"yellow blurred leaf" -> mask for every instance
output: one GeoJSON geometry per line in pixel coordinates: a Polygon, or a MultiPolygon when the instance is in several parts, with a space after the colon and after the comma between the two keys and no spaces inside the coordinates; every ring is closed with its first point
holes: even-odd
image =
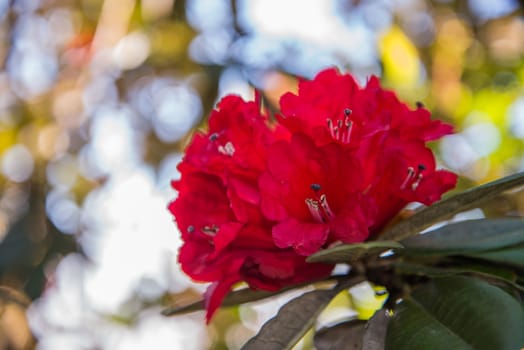
{"type": "Polygon", "coordinates": [[[396,26],[392,26],[389,31],[384,34],[380,39],[379,45],[384,69],[385,78],[393,84],[399,87],[413,87],[419,82],[421,74],[420,69],[421,69],[418,52],[415,46],[408,37],[404,34],[402,30],[396,26]]]}
{"type": "Polygon", "coordinates": [[[16,130],[12,128],[8,128],[2,129],[0,127],[0,155],[1,155],[15,143],[16,139],[16,130]]]}

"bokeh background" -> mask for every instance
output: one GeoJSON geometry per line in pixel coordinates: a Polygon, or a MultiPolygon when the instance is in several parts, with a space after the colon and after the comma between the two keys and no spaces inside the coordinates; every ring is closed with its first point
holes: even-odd
{"type": "Polygon", "coordinates": [[[231,92],[252,99],[254,88],[260,89],[269,104],[275,107],[282,92],[296,89],[296,76],[311,78],[321,69],[332,65],[353,73],[362,82],[373,73],[412,105],[421,100],[437,117],[454,123],[457,133],[433,145],[442,165],[461,174],[461,189],[524,169],[524,1],[500,0],[250,0],[0,0],[0,231],[0,349],[98,350],[239,348],[290,295],[259,304],[220,311],[212,324],[206,328],[202,312],[169,318],[159,315],[164,306],[194,301],[206,286],[192,284],[180,271],[175,260],[181,239],[166,206],[176,195],[168,183],[178,176],[176,166],[193,131],[205,125],[205,118],[220,97],[231,92]]]}

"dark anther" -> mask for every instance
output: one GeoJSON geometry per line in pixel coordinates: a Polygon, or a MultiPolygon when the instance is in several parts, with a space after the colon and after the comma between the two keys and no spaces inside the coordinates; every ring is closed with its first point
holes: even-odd
{"type": "Polygon", "coordinates": [[[350,115],[351,115],[352,111],[351,109],[347,108],[345,108],[344,111],[344,113],[346,117],[350,115]]]}
{"type": "Polygon", "coordinates": [[[422,102],[418,101],[416,103],[416,107],[419,108],[424,108],[424,104],[422,102]]]}
{"type": "Polygon", "coordinates": [[[189,233],[193,233],[195,229],[194,226],[191,225],[187,227],[187,232],[189,233]]]}
{"type": "Polygon", "coordinates": [[[209,138],[210,141],[215,141],[218,137],[219,135],[216,133],[214,133],[210,135],[209,138]]]}
{"type": "Polygon", "coordinates": [[[422,164],[419,164],[418,166],[418,170],[421,171],[426,170],[426,166],[422,164]]]}
{"type": "Polygon", "coordinates": [[[312,190],[316,192],[320,190],[321,188],[320,184],[314,183],[310,185],[310,187],[312,190]]]}
{"type": "Polygon", "coordinates": [[[379,291],[375,291],[375,295],[378,296],[382,296],[386,294],[387,294],[387,290],[377,290],[379,291]]]}

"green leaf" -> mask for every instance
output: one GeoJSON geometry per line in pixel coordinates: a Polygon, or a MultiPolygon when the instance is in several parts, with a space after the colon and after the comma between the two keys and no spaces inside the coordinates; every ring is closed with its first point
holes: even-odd
{"type": "Polygon", "coordinates": [[[315,349],[320,350],[334,350],[357,349],[361,349],[362,345],[362,338],[365,330],[366,322],[361,320],[350,320],[352,321],[342,322],[332,327],[320,329],[314,336],[314,341],[315,349]]]}
{"type": "Polygon", "coordinates": [[[519,244],[514,246],[508,247],[503,248],[505,249],[494,250],[473,254],[465,254],[468,256],[485,260],[496,262],[518,267],[524,269],[524,244],[519,244]]]}
{"type": "Polygon", "coordinates": [[[505,191],[524,185],[524,173],[518,173],[513,175],[470,189],[436,203],[419,211],[408,219],[402,221],[388,230],[377,239],[383,241],[388,240],[399,241],[418,233],[435,223],[446,219],[460,212],[474,208],[505,191]]]}
{"type": "Polygon", "coordinates": [[[345,263],[355,261],[365,256],[373,255],[377,255],[389,249],[398,249],[403,247],[399,242],[393,241],[372,241],[368,242],[351,244],[345,244],[322,250],[306,258],[308,262],[339,263],[345,263]]]}
{"type": "Polygon", "coordinates": [[[437,320],[420,305],[411,299],[405,299],[395,308],[395,314],[389,325],[386,338],[386,350],[400,350],[404,349],[423,350],[423,349],[442,350],[452,349],[457,350],[474,350],[471,346],[465,342],[437,320]]]}
{"type": "MultiPolygon", "coordinates": [[[[310,282],[292,285],[286,287],[276,291],[253,290],[249,288],[246,288],[230,292],[224,299],[221,305],[223,307],[227,307],[260,300],[280,294],[290,290],[302,287],[313,283],[316,281],[310,281],[310,282]]],[[[204,309],[204,302],[202,299],[187,305],[170,307],[162,311],[163,316],[172,316],[197,311],[204,309]]]]}
{"type": "Polygon", "coordinates": [[[389,324],[386,339],[386,349],[477,349],[481,350],[504,349],[520,349],[524,344],[524,311],[522,306],[518,301],[502,290],[476,278],[454,276],[437,279],[417,289],[408,297],[403,300],[396,306],[394,315],[389,324]]]}
{"type": "Polygon", "coordinates": [[[275,317],[266,322],[255,337],[251,338],[243,347],[244,350],[280,350],[291,349],[312,326],[320,313],[340,291],[360,282],[364,280],[361,276],[355,278],[343,281],[338,284],[333,289],[327,290],[317,290],[306,293],[292,300],[281,308],[275,317]]]}
{"type": "MultiPolygon", "coordinates": [[[[287,290],[281,290],[273,292],[258,290],[256,291],[249,288],[245,288],[240,290],[230,292],[225,298],[221,305],[224,307],[236,305],[248,302],[255,301],[270,297],[281,293],[287,290]]],[[[199,300],[188,305],[180,306],[170,307],[163,310],[162,313],[165,316],[171,316],[202,310],[204,309],[204,300],[199,300]]]]}
{"type": "Polygon", "coordinates": [[[492,266],[482,266],[450,267],[434,267],[420,264],[416,264],[404,262],[397,262],[393,264],[397,273],[412,275],[419,275],[430,277],[440,277],[456,275],[471,276],[477,277],[497,286],[504,287],[519,291],[524,293],[524,287],[515,282],[515,276],[514,272],[492,266]]]}
{"type": "Polygon", "coordinates": [[[390,318],[387,311],[383,309],[376,311],[372,318],[370,319],[366,325],[362,340],[362,345],[361,350],[384,350],[385,344],[386,335],[390,318]]]}
{"type": "Polygon", "coordinates": [[[405,249],[398,253],[405,255],[422,255],[426,256],[431,254],[442,255],[449,255],[469,253],[496,249],[524,242],[524,220],[518,219],[481,219],[479,220],[471,220],[450,224],[430,232],[410,237],[401,242],[405,249]]]}

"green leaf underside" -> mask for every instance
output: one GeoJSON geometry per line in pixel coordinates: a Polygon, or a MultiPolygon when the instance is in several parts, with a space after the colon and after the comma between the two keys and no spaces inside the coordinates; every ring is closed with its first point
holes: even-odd
{"type": "Polygon", "coordinates": [[[481,219],[477,220],[471,220],[450,224],[429,232],[407,238],[401,242],[405,249],[398,253],[404,255],[428,255],[433,254],[440,255],[444,254],[449,255],[498,249],[524,242],[524,220],[520,219],[481,219]]]}
{"type": "Polygon", "coordinates": [[[384,350],[385,340],[389,319],[385,308],[377,311],[369,321],[357,320],[356,319],[340,323],[334,326],[328,328],[324,328],[320,330],[315,334],[314,339],[315,349],[320,350],[349,350],[353,349],[360,350],[384,350]]]}
{"type": "Polygon", "coordinates": [[[386,340],[386,349],[403,349],[476,349],[485,350],[500,349],[520,349],[524,344],[524,311],[521,304],[507,293],[500,289],[476,278],[455,276],[439,278],[415,290],[410,297],[403,300],[395,309],[395,314],[389,324],[386,340]]]}
{"type": "Polygon", "coordinates": [[[393,241],[372,241],[368,242],[351,244],[345,244],[322,250],[306,258],[308,262],[339,263],[343,263],[355,261],[365,256],[374,255],[378,255],[381,253],[390,249],[399,249],[404,247],[399,242],[393,241]]]}
{"type": "Polygon", "coordinates": [[[315,350],[360,350],[362,347],[362,338],[365,330],[366,322],[361,320],[350,320],[352,321],[343,322],[331,327],[322,329],[317,332],[314,337],[315,350]]]}
{"type": "Polygon", "coordinates": [[[402,221],[388,230],[377,239],[383,241],[388,240],[399,241],[418,233],[437,222],[444,220],[460,212],[468,210],[477,207],[482,203],[492,198],[505,191],[524,185],[524,173],[519,173],[473,188],[438,202],[419,211],[408,219],[402,221]]]}
{"type": "Polygon", "coordinates": [[[339,292],[353,285],[363,281],[363,278],[357,277],[339,283],[335,288],[328,290],[317,290],[306,293],[292,300],[283,306],[279,311],[276,316],[265,323],[256,336],[250,339],[242,348],[244,350],[279,350],[291,349],[312,326],[320,313],[339,292]]]}
{"type": "Polygon", "coordinates": [[[389,322],[390,318],[384,309],[381,309],[376,312],[368,322],[366,325],[362,340],[362,346],[361,350],[384,350],[385,344],[385,340],[389,322]]]}
{"type": "Polygon", "coordinates": [[[519,244],[514,246],[508,247],[503,248],[505,249],[494,250],[473,254],[464,254],[467,256],[490,261],[514,266],[519,268],[524,269],[524,244],[519,244]]]}

